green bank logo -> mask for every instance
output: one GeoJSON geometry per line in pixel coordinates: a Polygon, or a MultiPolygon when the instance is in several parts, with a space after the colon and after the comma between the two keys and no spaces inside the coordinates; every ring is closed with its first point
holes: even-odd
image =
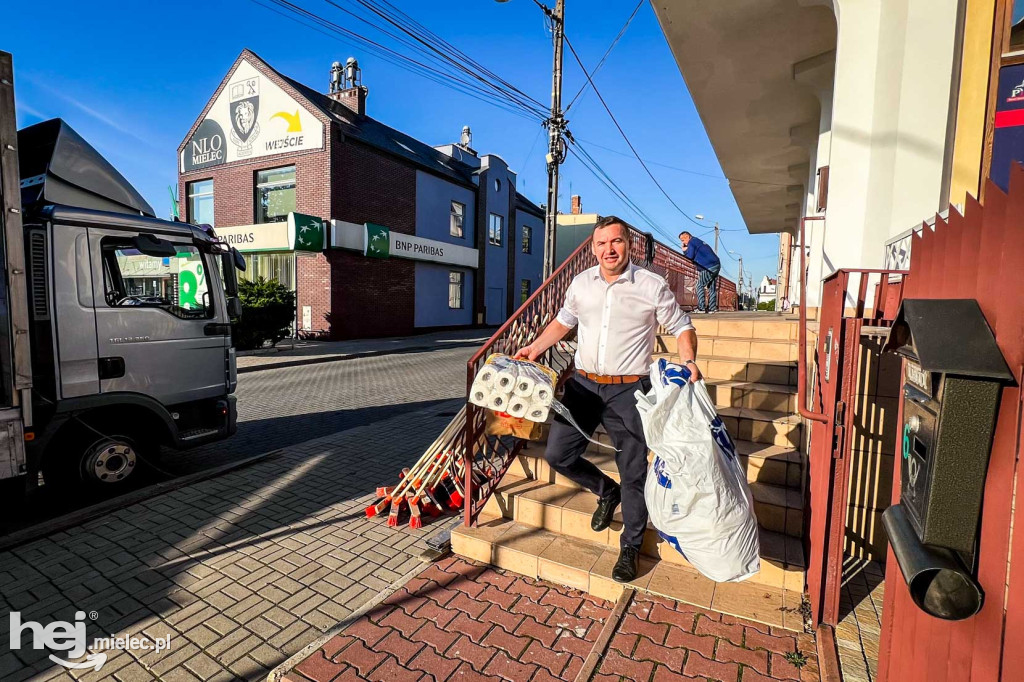
{"type": "Polygon", "coordinates": [[[364,250],[364,256],[374,258],[387,259],[390,255],[390,232],[388,227],[366,222],[365,227],[364,250]]]}
{"type": "Polygon", "coordinates": [[[295,251],[319,252],[324,250],[326,229],[325,221],[317,217],[294,212],[289,212],[288,217],[289,242],[295,251]]]}

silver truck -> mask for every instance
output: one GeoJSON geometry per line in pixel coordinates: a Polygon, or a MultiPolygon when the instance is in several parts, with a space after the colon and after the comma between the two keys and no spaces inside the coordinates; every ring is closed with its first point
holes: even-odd
{"type": "Polygon", "coordinates": [[[133,186],[89,144],[59,118],[15,131],[12,55],[0,51],[0,174],[2,274],[0,278],[0,480],[12,479],[34,487],[40,471],[47,486],[115,490],[126,485],[165,446],[182,449],[228,437],[236,431],[236,367],[230,321],[241,313],[235,268],[245,266],[238,252],[217,239],[212,229],[160,219],[133,186]]]}

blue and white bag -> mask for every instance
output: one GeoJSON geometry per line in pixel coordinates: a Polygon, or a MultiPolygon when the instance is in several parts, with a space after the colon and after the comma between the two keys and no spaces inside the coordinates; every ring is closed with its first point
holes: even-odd
{"type": "Polygon", "coordinates": [[[650,365],[652,388],[646,395],[638,391],[636,397],[648,446],[655,454],[653,465],[649,467],[645,488],[645,497],[651,521],[663,539],[681,553],[687,561],[705,576],[717,582],[743,581],[759,571],[759,537],[751,492],[733,443],[714,407],[703,381],[689,383],[689,371],[684,367],[662,359],[650,365]]]}

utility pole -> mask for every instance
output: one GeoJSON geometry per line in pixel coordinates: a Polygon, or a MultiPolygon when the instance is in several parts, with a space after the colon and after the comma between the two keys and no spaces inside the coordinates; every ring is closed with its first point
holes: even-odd
{"type": "Polygon", "coordinates": [[[739,265],[738,286],[738,304],[741,310],[742,308],[743,276],[743,258],[741,254],[738,258],[739,265]]]}
{"type": "Polygon", "coordinates": [[[567,123],[563,117],[561,105],[564,29],[564,0],[557,0],[554,10],[542,6],[552,23],[554,50],[551,115],[546,123],[549,135],[549,149],[546,157],[548,177],[543,279],[547,280],[555,270],[555,247],[557,224],[557,210],[559,175],[559,168],[565,157],[565,150],[562,136],[567,123]]]}
{"type": "Polygon", "coordinates": [[[714,227],[714,252],[718,255],[719,235],[720,230],[718,222],[716,220],[714,227]]]}

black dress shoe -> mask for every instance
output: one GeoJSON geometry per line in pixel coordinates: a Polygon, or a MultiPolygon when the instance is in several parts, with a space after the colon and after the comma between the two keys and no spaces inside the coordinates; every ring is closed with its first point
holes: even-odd
{"type": "Polygon", "coordinates": [[[612,577],[616,582],[625,583],[632,581],[637,577],[638,567],[638,558],[639,552],[638,548],[626,546],[622,548],[618,559],[612,571],[612,577]]]}
{"type": "Polygon", "coordinates": [[[616,508],[620,504],[621,498],[621,489],[617,486],[613,492],[599,499],[597,508],[592,518],[592,522],[591,527],[595,532],[599,532],[609,527],[616,508]]]}

